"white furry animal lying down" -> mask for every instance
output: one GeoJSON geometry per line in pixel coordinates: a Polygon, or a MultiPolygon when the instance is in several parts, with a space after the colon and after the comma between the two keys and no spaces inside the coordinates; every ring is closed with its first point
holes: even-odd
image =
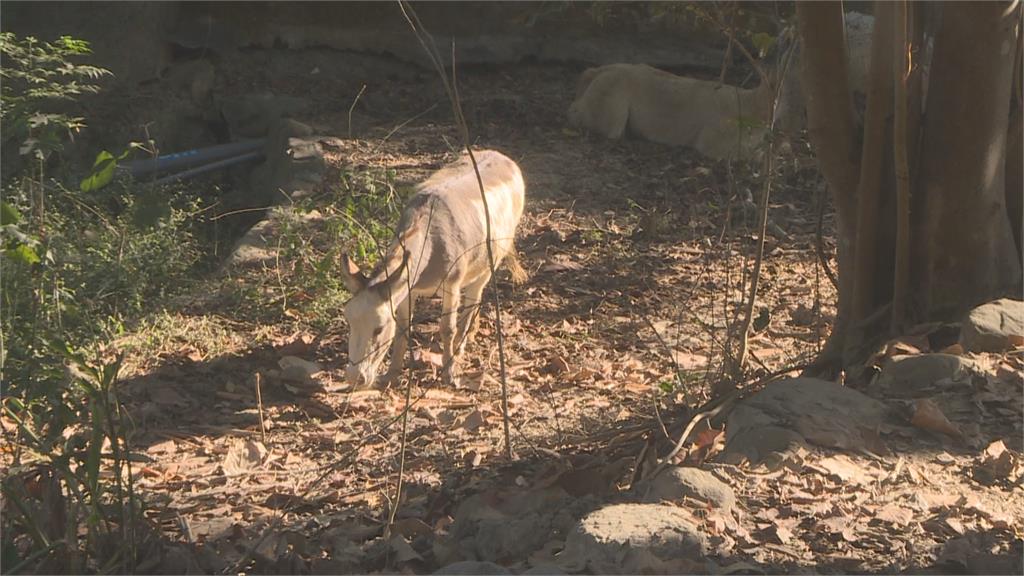
{"type": "Polygon", "coordinates": [[[626,134],[665,144],[691,147],[708,157],[717,159],[748,158],[761,140],[770,110],[772,93],[767,85],[753,89],[744,89],[709,81],[677,76],[643,64],[613,64],[586,70],[579,81],[575,100],[569,110],[569,120],[572,125],[588,129],[615,140],[626,134]]]}

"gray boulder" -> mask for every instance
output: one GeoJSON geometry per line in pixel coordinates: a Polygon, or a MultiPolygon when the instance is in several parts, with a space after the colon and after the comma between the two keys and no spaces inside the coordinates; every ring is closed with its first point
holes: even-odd
{"type": "Polygon", "coordinates": [[[668,501],[677,502],[684,498],[692,498],[710,504],[715,508],[727,513],[732,511],[736,503],[735,493],[731,487],[706,470],[690,467],[673,467],[662,472],[642,488],[643,501],[653,503],[668,501]]]}
{"type": "Polygon", "coordinates": [[[727,423],[727,441],[722,460],[729,462],[745,456],[752,463],[762,462],[770,454],[786,451],[807,443],[829,448],[837,448],[850,450],[871,449],[876,446],[874,432],[891,417],[890,409],[884,404],[857,391],[833,382],[810,378],[794,378],[773,383],[745,400],[732,410],[727,423]]]}
{"type": "Polygon", "coordinates": [[[699,572],[704,571],[704,556],[708,546],[706,537],[699,529],[693,516],[682,508],[653,504],[615,504],[597,510],[584,517],[568,535],[565,548],[559,560],[560,567],[570,572],[588,571],[595,574],[661,574],[699,572]]]}
{"type": "Polygon", "coordinates": [[[505,494],[499,499],[478,494],[467,498],[457,507],[450,533],[455,547],[455,552],[460,558],[498,561],[513,561],[528,557],[533,552],[541,548],[550,539],[558,509],[571,507],[571,499],[561,490],[550,489],[543,491],[515,491],[505,494]]]}
{"type": "Polygon", "coordinates": [[[969,382],[974,364],[968,359],[953,355],[936,353],[893,357],[883,366],[882,370],[871,386],[871,390],[876,390],[888,397],[914,398],[924,394],[934,393],[934,389],[942,385],[957,382],[969,382]]]}
{"type": "Polygon", "coordinates": [[[973,309],[962,322],[960,342],[964,349],[971,352],[999,352],[1019,344],[1024,338],[1024,301],[1005,298],[983,304],[973,309]]]}

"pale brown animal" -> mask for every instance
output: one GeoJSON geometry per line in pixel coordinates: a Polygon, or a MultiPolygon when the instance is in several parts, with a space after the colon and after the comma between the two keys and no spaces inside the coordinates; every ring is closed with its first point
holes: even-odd
{"type": "MultiPolygon", "coordinates": [[[[357,386],[374,384],[388,346],[391,351],[391,364],[384,381],[391,381],[402,372],[407,348],[409,323],[415,299],[420,296],[441,295],[442,313],[440,324],[445,382],[454,383],[458,377],[457,360],[474,333],[483,290],[492,276],[487,252],[485,211],[476,175],[467,154],[461,159],[435,173],[420,185],[403,212],[396,235],[382,263],[374,273],[366,276],[344,255],[342,268],[343,280],[353,296],[345,306],[344,312],[350,326],[348,381],[357,386]]],[[[513,238],[524,207],[525,184],[520,169],[511,159],[496,151],[484,150],[475,153],[487,200],[490,216],[492,247],[495,268],[504,260],[516,281],[524,280],[525,274],[516,257],[513,238]]]]}
{"type": "Polygon", "coordinates": [[[678,76],[643,64],[614,64],[586,70],[581,77],[575,100],[570,107],[568,116],[571,124],[591,130],[612,139],[618,139],[628,134],[659,143],[691,147],[708,157],[719,159],[750,157],[762,139],[773,96],[770,85],[766,83],[756,89],[744,89],[709,81],[678,76]]]}

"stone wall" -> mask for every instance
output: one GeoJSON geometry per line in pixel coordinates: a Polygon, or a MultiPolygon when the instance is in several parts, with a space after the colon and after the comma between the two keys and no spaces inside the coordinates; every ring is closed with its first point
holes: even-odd
{"type": "MultiPolygon", "coordinates": [[[[91,41],[98,63],[112,70],[119,81],[140,82],[159,76],[177,51],[225,51],[255,47],[307,48],[316,47],[390,55],[423,65],[428,62],[395,2],[23,2],[13,1],[2,4],[2,29],[49,39],[65,34],[91,41]]],[[[431,2],[415,5],[424,24],[432,32],[441,51],[447,56],[454,40],[459,61],[464,64],[511,63],[527,60],[578,63],[588,65],[621,62],[643,62],[668,68],[716,70],[720,65],[724,44],[721,33],[695,24],[692,18],[648,18],[643,15],[649,3],[614,3],[598,9],[615,13],[610,17],[596,16],[590,3],[550,2],[431,2]]],[[[757,19],[758,7],[753,8],[755,28],[771,29],[768,19],[757,19]]]]}

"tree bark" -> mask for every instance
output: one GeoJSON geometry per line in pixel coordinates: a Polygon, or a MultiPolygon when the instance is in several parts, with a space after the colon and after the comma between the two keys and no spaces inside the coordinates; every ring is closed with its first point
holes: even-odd
{"type": "Polygon", "coordinates": [[[1024,225],[1024,85],[1024,32],[1019,21],[1016,55],[1014,66],[1013,95],[1011,101],[1011,110],[1007,145],[1006,168],[1006,205],[1012,232],[1017,250],[1018,263],[1024,256],[1024,246],[1022,246],[1022,225],[1024,225]]]}
{"type": "Polygon", "coordinates": [[[892,196],[893,182],[886,170],[891,141],[890,122],[893,110],[893,19],[895,6],[891,1],[879,0],[874,5],[874,23],[870,71],[864,127],[864,139],[857,193],[856,241],[854,251],[854,284],[850,315],[850,320],[855,323],[861,322],[889,298],[892,285],[891,271],[878,266],[886,258],[880,258],[880,249],[891,250],[892,231],[883,228],[883,220],[879,219],[883,197],[892,196]]]}
{"type": "Polygon", "coordinates": [[[890,331],[895,333],[907,323],[907,300],[909,296],[910,266],[910,194],[911,184],[910,169],[911,143],[916,140],[909,125],[911,91],[911,57],[916,40],[913,33],[915,22],[914,7],[906,0],[901,0],[895,7],[893,23],[893,43],[894,121],[893,138],[897,201],[895,259],[893,273],[893,292],[890,331]]]}
{"type": "Polygon", "coordinates": [[[1021,272],[1005,210],[1006,140],[1017,31],[1017,13],[1012,4],[1000,2],[953,2],[943,5],[944,14],[935,43],[923,137],[920,195],[924,206],[923,223],[916,238],[915,253],[927,262],[922,276],[916,283],[925,299],[925,308],[929,319],[955,319],[971,307],[1004,292],[1018,282],[1021,272]]]}
{"type": "Polygon", "coordinates": [[[797,2],[798,31],[802,39],[801,76],[806,102],[809,138],[815,150],[821,170],[831,192],[837,216],[837,271],[839,290],[836,321],[824,356],[842,349],[841,342],[848,321],[853,290],[853,242],[856,231],[856,193],[859,176],[860,146],[852,95],[849,85],[842,4],[838,2],[797,2]]]}

